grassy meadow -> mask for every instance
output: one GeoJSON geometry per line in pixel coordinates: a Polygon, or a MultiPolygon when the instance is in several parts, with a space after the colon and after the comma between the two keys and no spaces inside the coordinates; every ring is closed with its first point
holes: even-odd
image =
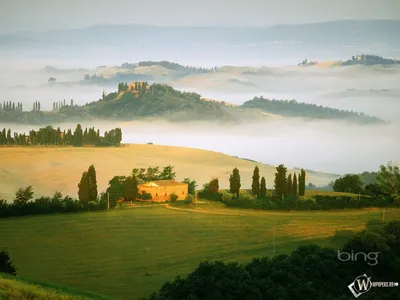
{"type": "MultiPolygon", "coordinates": [[[[301,244],[315,243],[324,246],[339,247],[345,242],[349,231],[360,231],[369,223],[381,223],[383,212],[377,209],[330,212],[278,212],[256,211],[224,208],[219,203],[201,202],[198,208],[193,207],[192,211],[159,205],[101,212],[20,217],[0,220],[0,245],[10,252],[12,260],[16,267],[19,276],[72,287],[122,299],[134,299],[139,296],[146,296],[157,289],[167,280],[172,280],[179,274],[184,275],[191,271],[203,260],[216,260],[248,262],[254,257],[271,256],[275,254],[288,253],[301,244]],[[346,233],[340,237],[333,237],[337,231],[346,233]]],[[[400,218],[400,209],[386,210],[384,220],[388,221],[400,218]]]]}
{"type": "MultiPolygon", "coordinates": [[[[265,176],[268,187],[272,187],[274,176],[276,170],[274,166],[257,163],[216,152],[190,148],[155,145],[131,144],[122,147],[102,148],[78,147],[0,147],[0,197],[12,201],[15,192],[18,188],[30,185],[34,186],[35,196],[50,196],[56,191],[60,191],[65,195],[77,197],[78,185],[82,174],[91,163],[95,165],[99,192],[105,191],[109,181],[114,175],[129,175],[133,168],[146,168],[150,166],[161,166],[172,165],[177,176],[177,180],[182,180],[186,177],[196,180],[199,186],[209,181],[214,177],[219,177],[221,188],[229,188],[229,175],[234,167],[239,168],[243,186],[251,186],[251,180],[255,165],[259,166],[261,176],[265,176]]],[[[317,185],[326,184],[339,177],[331,174],[307,172],[307,181],[317,185]]]]}

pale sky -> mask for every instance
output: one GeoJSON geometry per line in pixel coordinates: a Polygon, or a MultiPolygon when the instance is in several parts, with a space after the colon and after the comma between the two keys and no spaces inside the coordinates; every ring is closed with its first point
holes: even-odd
{"type": "Polygon", "coordinates": [[[317,22],[344,19],[400,19],[400,0],[203,0],[199,1],[183,0],[54,0],[0,0],[0,33],[9,33],[22,30],[40,31],[45,30],[87,27],[98,24],[116,24],[131,23],[166,26],[234,26],[238,27],[259,26],[265,26],[279,24],[317,22]]]}

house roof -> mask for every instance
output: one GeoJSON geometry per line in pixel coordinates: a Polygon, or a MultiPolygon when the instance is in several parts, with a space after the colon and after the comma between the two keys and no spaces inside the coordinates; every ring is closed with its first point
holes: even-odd
{"type": "Polygon", "coordinates": [[[141,185],[146,186],[168,186],[181,185],[185,185],[185,183],[183,183],[173,180],[157,180],[155,181],[147,182],[141,185]]]}

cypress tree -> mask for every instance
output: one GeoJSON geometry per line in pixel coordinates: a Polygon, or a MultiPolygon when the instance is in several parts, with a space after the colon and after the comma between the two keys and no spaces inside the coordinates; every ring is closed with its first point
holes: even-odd
{"type": "Polygon", "coordinates": [[[300,196],[304,196],[305,194],[305,188],[306,174],[304,169],[301,169],[301,173],[299,177],[299,194],[300,196]]]}
{"type": "Polygon", "coordinates": [[[137,199],[139,191],[138,190],[138,183],[136,178],[134,175],[130,175],[132,176],[127,177],[124,184],[124,196],[126,200],[130,201],[134,201],[137,199]]]}
{"type": "Polygon", "coordinates": [[[94,166],[95,165],[91,165],[88,170],[88,174],[89,190],[89,201],[96,201],[97,199],[98,194],[97,185],[96,172],[94,166]]]}
{"type": "Polygon", "coordinates": [[[293,195],[293,189],[292,174],[289,174],[287,181],[287,192],[288,196],[292,197],[293,195]]]}
{"type": "Polygon", "coordinates": [[[239,197],[239,193],[241,185],[241,183],[239,171],[237,168],[234,168],[232,174],[231,174],[229,179],[230,183],[230,192],[236,195],[236,197],[239,197]]]}
{"type": "Polygon", "coordinates": [[[296,173],[294,173],[293,180],[293,185],[292,192],[293,190],[293,194],[296,198],[298,195],[298,181],[296,173]]]}
{"type": "Polygon", "coordinates": [[[83,142],[83,135],[82,128],[80,124],[78,124],[74,132],[73,137],[73,145],[76,146],[81,146],[83,142]]]}
{"type": "Polygon", "coordinates": [[[80,202],[84,203],[82,204],[87,204],[90,200],[89,182],[88,177],[88,172],[83,172],[80,182],[78,185],[78,194],[80,202]]]}
{"type": "Polygon", "coordinates": [[[257,165],[254,169],[252,179],[252,194],[256,196],[259,196],[260,192],[260,180],[259,169],[257,165]]]}
{"type": "Polygon", "coordinates": [[[266,186],[266,181],[264,177],[261,178],[260,193],[260,198],[265,198],[267,193],[266,186]]]}
{"type": "Polygon", "coordinates": [[[275,192],[277,196],[282,196],[282,202],[284,197],[287,193],[287,177],[286,179],[287,168],[282,164],[277,167],[276,168],[277,172],[275,174],[275,178],[274,182],[275,192]]]}

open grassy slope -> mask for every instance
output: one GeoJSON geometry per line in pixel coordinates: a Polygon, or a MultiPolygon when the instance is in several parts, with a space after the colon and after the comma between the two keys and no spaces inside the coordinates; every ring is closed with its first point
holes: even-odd
{"type": "Polygon", "coordinates": [[[42,283],[32,280],[9,276],[5,274],[0,273],[0,300],[24,300],[28,299],[43,300],[113,300],[111,298],[79,290],[69,287],[65,287],[53,284],[46,283],[42,283]]]}
{"type": "MultiPolygon", "coordinates": [[[[229,209],[213,204],[200,204],[198,209],[204,212],[193,212],[177,209],[168,209],[161,205],[147,208],[123,209],[105,212],[40,216],[0,219],[0,245],[6,248],[18,270],[19,275],[42,281],[65,285],[114,297],[118,299],[133,299],[137,296],[144,296],[156,290],[167,280],[171,280],[180,274],[185,275],[198,265],[200,261],[220,259],[226,261],[232,260],[246,262],[255,257],[268,256],[281,253],[288,253],[301,244],[315,243],[336,248],[342,245],[346,239],[331,237],[337,231],[360,231],[372,220],[379,221],[382,217],[382,211],[374,210],[365,210],[334,212],[272,212],[229,209]]],[[[388,210],[385,216],[386,221],[400,218],[400,210],[388,210]]]]}
{"type": "MultiPolygon", "coordinates": [[[[77,196],[77,186],[83,173],[90,164],[94,164],[97,172],[98,188],[99,192],[105,191],[111,178],[116,175],[129,175],[133,168],[173,165],[175,169],[178,180],[182,180],[186,177],[196,180],[199,186],[208,181],[213,177],[219,177],[221,189],[229,187],[229,175],[234,167],[239,167],[243,188],[251,187],[251,177],[256,163],[215,152],[188,148],[153,145],[138,145],[134,144],[118,148],[84,148],[62,147],[18,147],[0,148],[0,196],[11,200],[16,189],[23,186],[33,185],[36,195],[51,195],[57,190],[72,196],[77,196]]],[[[319,173],[308,173],[307,180],[317,185],[326,184],[338,177],[334,175],[319,173]]],[[[267,186],[272,187],[275,170],[274,166],[258,164],[260,168],[260,175],[266,177],[267,186]]]]}

